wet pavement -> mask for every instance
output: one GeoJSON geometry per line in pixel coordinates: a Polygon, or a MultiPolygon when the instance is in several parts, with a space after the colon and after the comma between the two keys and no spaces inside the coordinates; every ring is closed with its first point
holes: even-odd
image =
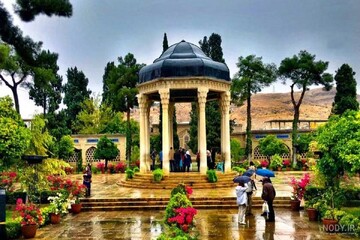
{"type": "MultiPolygon", "coordinates": [[[[241,240],[245,239],[250,240],[260,239],[269,240],[289,240],[330,239],[334,240],[343,239],[353,239],[354,235],[334,234],[329,234],[321,230],[322,225],[316,222],[309,222],[303,212],[292,212],[288,210],[276,210],[276,221],[273,223],[265,223],[264,218],[260,216],[260,209],[253,210],[254,215],[246,218],[247,225],[239,225],[237,219],[237,213],[234,208],[233,210],[199,210],[196,216],[196,229],[200,235],[198,239],[231,240],[241,240]]],[[[156,239],[163,231],[161,223],[164,215],[164,211],[122,211],[120,212],[83,212],[77,215],[68,214],[59,225],[49,225],[38,230],[36,239],[80,239],[95,240],[108,239],[137,240],[156,239]]]]}
{"type": "MultiPolygon", "coordinates": [[[[246,221],[248,225],[238,225],[237,214],[237,209],[230,209],[208,210],[200,209],[195,217],[196,221],[196,230],[199,234],[199,239],[229,240],[256,239],[276,240],[289,239],[303,240],[316,239],[353,239],[354,235],[336,234],[328,234],[322,230],[322,224],[315,222],[309,222],[304,211],[297,212],[293,212],[288,209],[275,208],[276,218],[275,223],[265,223],[264,218],[260,216],[260,209],[253,209],[254,216],[247,217],[246,221]]],[[[48,225],[39,229],[35,239],[72,239],[76,240],[127,239],[131,240],[144,239],[155,239],[162,233],[163,229],[161,223],[165,212],[161,210],[152,210],[138,211],[100,211],[82,212],[76,215],[72,214],[66,215],[58,225],[48,225]]],[[[170,197],[170,189],[138,189],[121,187],[117,184],[121,178],[125,178],[123,174],[107,175],[98,174],[93,176],[93,180],[91,198],[116,198],[129,197],[133,198],[160,197],[170,197]]],[[[194,190],[192,197],[198,197],[235,196],[234,188],[230,188],[194,190]]],[[[277,190],[277,196],[290,196],[291,188],[286,182],[285,177],[278,177],[274,179],[274,185],[277,190]]],[[[259,196],[261,192],[261,186],[259,182],[259,188],[255,196],[259,196]]],[[[73,175],[72,177],[81,181],[81,175],[73,175]]]]}

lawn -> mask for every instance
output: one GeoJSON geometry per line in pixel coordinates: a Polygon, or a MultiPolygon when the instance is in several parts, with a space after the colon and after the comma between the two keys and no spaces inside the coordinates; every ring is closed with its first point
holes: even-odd
{"type": "Polygon", "coordinates": [[[343,207],[342,210],[344,210],[344,211],[353,215],[358,218],[360,218],[360,208],[358,207],[343,207]]]}

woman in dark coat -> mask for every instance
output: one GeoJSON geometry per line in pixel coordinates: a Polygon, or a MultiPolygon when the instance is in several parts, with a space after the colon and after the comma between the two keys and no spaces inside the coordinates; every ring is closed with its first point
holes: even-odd
{"type": "Polygon", "coordinates": [[[88,165],[86,167],[85,172],[83,176],[83,183],[86,187],[86,192],[85,196],[88,197],[90,196],[91,188],[91,181],[92,183],[91,177],[92,179],[91,165],[89,162],[88,165]]]}
{"type": "Polygon", "coordinates": [[[268,203],[269,211],[269,216],[266,222],[274,222],[275,220],[275,215],[273,207],[273,201],[276,195],[276,192],[269,178],[265,177],[264,177],[262,181],[263,187],[262,194],[261,198],[268,203]]]}

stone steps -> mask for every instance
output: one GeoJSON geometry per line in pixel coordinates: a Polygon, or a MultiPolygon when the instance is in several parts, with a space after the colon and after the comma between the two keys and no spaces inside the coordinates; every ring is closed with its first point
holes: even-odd
{"type": "MultiPolygon", "coordinates": [[[[120,186],[128,188],[134,188],[145,189],[149,188],[158,189],[171,189],[175,187],[180,183],[183,183],[195,189],[203,189],[224,188],[233,187],[237,185],[233,183],[233,178],[238,174],[235,172],[227,173],[217,172],[218,181],[215,183],[208,183],[206,175],[201,175],[196,172],[191,173],[183,172],[181,173],[170,173],[170,175],[165,177],[161,182],[155,182],[153,179],[153,175],[150,173],[143,174],[137,173],[133,179],[126,180],[124,179],[120,180],[117,184],[120,186]]],[[[294,177],[299,178],[303,176],[304,172],[298,171],[281,171],[276,173],[275,171],[276,177],[272,179],[275,184],[279,183],[282,184],[288,184],[290,180],[290,177],[294,177]]]]}
{"type": "MultiPolygon", "coordinates": [[[[82,211],[110,211],[133,210],[161,210],[165,209],[167,204],[168,204],[169,198],[119,198],[115,199],[82,199],[82,211]]],[[[209,198],[199,197],[197,198],[189,198],[192,202],[194,208],[199,209],[216,209],[237,208],[236,201],[236,197],[227,197],[209,198]]],[[[290,198],[286,197],[277,197],[274,202],[274,208],[290,208],[290,198]]],[[[261,208],[263,201],[258,197],[253,197],[253,208],[261,208]]]]}

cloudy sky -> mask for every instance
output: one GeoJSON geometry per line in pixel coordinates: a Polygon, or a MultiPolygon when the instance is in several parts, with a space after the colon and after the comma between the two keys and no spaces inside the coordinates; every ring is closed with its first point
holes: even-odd
{"type": "MultiPolygon", "coordinates": [[[[71,0],[73,7],[73,17],[67,18],[39,16],[32,23],[23,23],[14,15],[14,23],[20,27],[24,33],[37,41],[42,41],[44,49],[59,53],[60,73],[66,82],[66,69],[76,66],[83,71],[89,80],[89,87],[93,92],[102,93],[102,77],[105,65],[110,61],[117,61],[118,56],[124,56],[129,52],[134,54],[139,63],[150,64],[162,53],[163,33],[167,33],[169,45],[185,40],[198,45],[199,40],[214,33],[221,34],[224,57],[230,69],[231,77],[237,71],[236,64],[238,57],[253,54],[263,57],[265,63],[274,62],[277,66],[285,58],[296,54],[301,50],[306,50],[315,55],[317,60],[329,61],[329,72],[334,73],[343,63],[347,63],[357,72],[358,92],[360,94],[360,0],[304,0],[298,1],[284,0],[147,0],[71,0]]],[[[34,111],[34,107],[28,99],[26,90],[21,90],[20,108],[23,117],[30,117],[34,111]]],[[[289,88],[280,84],[276,84],[263,91],[268,92],[288,92],[289,88]]],[[[12,14],[12,4],[16,0],[1,0],[12,14]]],[[[0,88],[0,96],[10,93],[3,84],[0,88]]]]}

